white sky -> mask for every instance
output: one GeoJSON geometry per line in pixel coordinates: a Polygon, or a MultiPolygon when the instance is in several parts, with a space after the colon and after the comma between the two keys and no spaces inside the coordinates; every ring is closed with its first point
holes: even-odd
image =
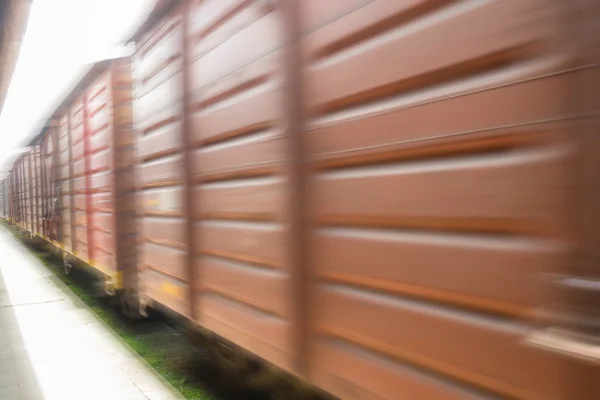
{"type": "Polygon", "coordinates": [[[85,64],[115,55],[115,45],[147,14],[155,0],[34,0],[31,8],[30,19],[14,74],[0,118],[0,167],[22,145],[25,138],[34,134],[52,111],[85,64]]]}

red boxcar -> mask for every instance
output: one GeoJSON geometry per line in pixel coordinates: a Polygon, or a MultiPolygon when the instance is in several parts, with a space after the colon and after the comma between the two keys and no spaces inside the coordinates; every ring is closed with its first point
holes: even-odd
{"type": "Polygon", "coordinates": [[[67,256],[75,257],[95,268],[104,276],[109,291],[124,289],[123,271],[135,271],[136,253],[134,202],[134,190],[131,69],[128,57],[94,63],[70,91],[58,107],[45,128],[32,142],[36,150],[34,179],[42,183],[37,186],[41,200],[36,205],[45,221],[44,228],[39,233],[64,250],[67,256]]]}

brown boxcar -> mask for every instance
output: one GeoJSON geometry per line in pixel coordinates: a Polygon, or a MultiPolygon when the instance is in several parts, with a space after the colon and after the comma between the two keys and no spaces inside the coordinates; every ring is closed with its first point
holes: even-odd
{"type": "Polygon", "coordinates": [[[9,172],[9,178],[8,176],[10,191],[9,199],[10,205],[10,221],[20,227],[21,227],[21,222],[22,216],[21,212],[22,208],[21,203],[21,191],[19,173],[20,164],[19,161],[22,157],[21,155],[15,159],[9,172]]]}
{"type": "Polygon", "coordinates": [[[111,291],[123,289],[123,270],[135,271],[131,279],[135,279],[136,255],[133,172],[133,142],[131,96],[131,69],[128,57],[102,61],[92,65],[65,97],[48,122],[45,129],[31,142],[41,149],[36,159],[36,178],[44,181],[39,190],[44,199],[43,211],[46,222],[46,228],[42,235],[64,250],[68,256],[74,256],[101,272],[106,279],[107,289],[111,291]]]}
{"type": "Polygon", "coordinates": [[[18,204],[17,208],[18,212],[17,221],[18,225],[24,230],[32,234],[33,233],[31,216],[32,214],[31,199],[30,160],[30,151],[25,151],[15,162],[14,172],[15,174],[15,181],[17,189],[16,196],[16,200],[18,204]]]}
{"type": "Polygon", "coordinates": [[[567,400],[600,398],[598,344],[600,275],[598,265],[600,138],[598,132],[600,43],[599,6],[595,1],[511,0],[469,1],[315,0],[161,0],[134,36],[135,139],[131,130],[131,92],[128,59],[96,63],[63,102],[29,152],[17,159],[10,174],[12,219],[32,234],[40,230],[66,251],[101,270],[114,288],[139,289],[142,305],[159,303],[247,350],[341,398],[357,400],[499,398],[567,400]],[[136,180],[132,174],[132,140],[137,144],[136,180]],[[47,223],[40,226],[40,209],[47,223]]]}
{"type": "Polygon", "coordinates": [[[267,360],[344,399],[454,399],[481,396],[532,399],[598,398],[598,388],[592,384],[598,367],[580,360],[597,352],[589,343],[555,331],[589,332],[597,315],[589,303],[598,293],[597,243],[598,213],[591,205],[597,194],[592,149],[597,152],[597,96],[587,87],[598,80],[597,6],[592,2],[562,2],[547,0],[442,1],[331,0],[205,1],[162,1],[134,36],[135,120],[137,130],[141,289],[143,303],[158,302],[267,360]]]}
{"type": "Polygon", "coordinates": [[[41,182],[37,174],[39,168],[40,152],[39,146],[31,146],[13,162],[13,166],[5,183],[10,183],[9,197],[10,207],[10,219],[24,230],[33,235],[40,235],[42,226],[41,221],[41,205],[40,186],[41,182]]]}
{"type": "Polygon", "coordinates": [[[11,218],[12,223],[16,224],[20,227],[20,190],[18,178],[18,157],[13,163],[12,167],[9,172],[10,180],[10,186],[11,218]]]}
{"type": "Polygon", "coordinates": [[[10,194],[9,183],[9,177],[5,177],[0,183],[0,217],[6,220],[10,220],[10,203],[9,198],[10,194]]]}
{"type": "Polygon", "coordinates": [[[33,201],[32,194],[32,188],[31,184],[32,182],[31,175],[32,171],[31,166],[31,152],[26,152],[22,160],[23,187],[24,209],[23,215],[24,213],[25,228],[28,232],[33,233],[32,214],[32,205],[33,201]]]}
{"type": "Polygon", "coordinates": [[[11,219],[24,229],[28,231],[33,235],[44,237],[46,236],[46,220],[45,211],[47,207],[46,202],[45,168],[46,158],[48,147],[45,140],[37,144],[37,137],[22,155],[14,161],[9,174],[9,179],[12,186],[11,213],[11,219]]]}
{"type": "Polygon", "coordinates": [[[18,219],[19,211],[18,195],[19,191],[17,179],[17,159],[15,159],[9,171],[8,180],[9,180],[10,194],[9,200],[10,202],[10,221],[14,224],[19,225],[18,219]]]}
{"type": "Polygon", "coordinates": [[[35,145],[32,149],[32,173],[34,202],[33,207],[33,219],[34,227],[33,234],[39,236],[43,236],[43,217],[42,206],[43,198],[41,188],[42,190],[42,181],[40,172],[41,170],[41,160],[42,154],[41,149],[41,145],[35,145]]]}

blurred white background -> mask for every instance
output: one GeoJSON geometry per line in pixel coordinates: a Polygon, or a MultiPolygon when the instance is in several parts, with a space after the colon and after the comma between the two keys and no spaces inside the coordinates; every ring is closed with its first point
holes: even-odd
{"type": "Polygon", "coordinates": [[[18,147],[26,145],[26,140],[36,134],[69,88],[74,84],[87,63],[122,54],[125,50],[119,43],[149,12],[155,1],[151,0],[34,0],[31,8],[30,17],[20,54],[3,109],[0,115],[0,174],[8,168],[11,161],[19,151],[18,147]]]}

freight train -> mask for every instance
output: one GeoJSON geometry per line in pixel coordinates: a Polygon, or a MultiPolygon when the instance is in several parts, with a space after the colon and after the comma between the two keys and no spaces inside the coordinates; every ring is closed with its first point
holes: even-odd
{"type": "Polygon", "coordinates": [[[594,1],[514,0],[414,0],[232,0],[160,1],[129,41],[136,45],[131,57],[101,61],[91,66],[16,162],[5,184],[9,187],[8,214],[12,222],[52,243],[64,256],[67,267],[76,258],[100,272],[107,292],[119,296],[128,315],[159,305],[272,364],[340,398],[360,400],[499,398],[532,399],[599,399],[600,268],[598,263],[600,160],[599,116],[600,6],[594,1]]]}

